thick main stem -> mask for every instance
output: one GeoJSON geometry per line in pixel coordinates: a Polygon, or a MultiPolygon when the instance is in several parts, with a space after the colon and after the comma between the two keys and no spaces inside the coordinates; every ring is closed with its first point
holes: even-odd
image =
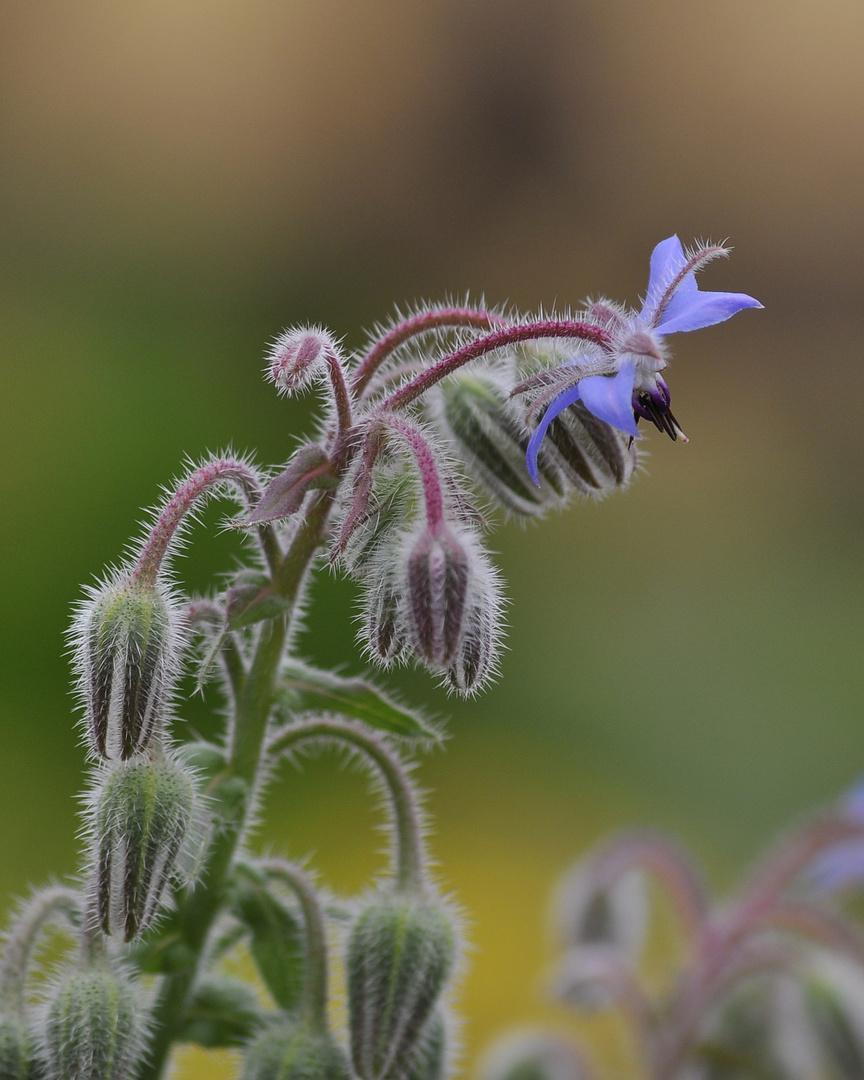
{"type": "Polygon", "coordinates": [[[220,782],[241,784],[245,794],[242,807],[232,820],[221,823],[203,877],[178,900],[178,911],[173,921],[187,947],[197,959],[181,972],[164,976],[151,1013],[153,1034],[148,1059],[141,1071],[141,1080],[158,1080],[165,1066],[176,1032],[181,1024],[209,933],[218,913],[239,843],[245,832],[254,803],[254,794],[259,774],[265,734],[274,699],[277,677],[291,620],[306,577],[322,539],[332,502],[332,491],[323,491],[313,498],[306,519],[295,536],[273,580],[276,588],[290,604],[285,614],[262,625],[255,653],[237,701],[228,766],[220,782]]]}
{"type": "Polygon", "coordinates": [[[393,854],[393,870],[398,890],[405,892],[423,892],[426,883],[425,848],[420,810],[405,769],[398,757],[373,735],[346,721],[324,718],[287,725],[274,734],[267,747],[268,754],[272,757],[286,753],[303,742],[323,739],[345,744],[359,751],[374,764],[385,784],[392,812],[396,837],[393,854]]]}

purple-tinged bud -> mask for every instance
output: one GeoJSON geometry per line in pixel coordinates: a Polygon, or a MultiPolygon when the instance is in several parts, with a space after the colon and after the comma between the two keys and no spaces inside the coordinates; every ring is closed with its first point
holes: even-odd
{"type": "Polygon", "coordinates": [[[100,928],[108,935],[118,935],[130,942],[150,926],[159,910],[167,884],[177,870],[178,857],[192,825],[195,805],[195,790],[191,774],[177,763],[163,757],[158,760],[121,763],[103,770],[101,782],[92,796],[92,831],[95,836],[92,873],[96,912],[100,928]]]}
{"type": "Polygon", "coordinates": [[[85,707],[85,726],[89,747],[95,755],[112,760],[125,759],[146,749],[161,730],[179,670],[182,638],[175,606],[166,590],[159,583],[140,578],[113,580],[99,588],[81,607],[73,631],[76,644],[76,665],[79,670],[79,688],[85,707]]]}
{"type": "Polygon", "coordinates": [[[482,554],[477,562],[466,606],[462,635],[459,646],[447,671],[447,680],[451,689],[464,696],[471,696],[480,690],[496,673],[504,625],[503,615],[504,603],[497,574],[482,554]]]}
{"type": "Polygon", "coordinates": [[[388,565],[383,559],[380,564],[371,570],[364,599],[362,623],[364,644],[373,660],[387,667],[399,660],[405,650],[407,642],[405,625],[402,611],[401,594],[392,563],[388,565]]]}
{"type": "Polygon", "coordinates": [[[0,1080],[27,1080],[30,1075],[31,1048],[29,1031],[24,1017],[18,1013],[0,1014],[0,1080]]]}
{"type": "Polygon", "coordinates": [[[598,419],[579,402],[560,413],[549,427],[547,442],[551,444],[556,462],[573,488],[582,494],[594,497],[603,496],[617,487],[624,487],[630,482],[637,464],[637,453],[635,439],[598,419]]]}
{"type": "Polygon", "coordinates": [[[352,1061],[360,1080],[403,1080],[422,1049],[428,1026],[454,966],[457,950],[456,932],[444,908],[430,901],[405,894],[375,899],[361,912],[350,933],[347,956],[347,974],[352,1061]]]}
{"type": "Polygon", "coordinates": [[[480,1080],[586,1080],[590,1074],[584,1057],[569,1041],[548,1032],[529,1030],[514,1032],[501,1039],[485,1054],[479,1070],[480,1080]]]}
{"type": "Polygon", "coordinates": [[[130,1080],[137,1073],[145,1048],[145,1032],[144,1009],[134,986],[123,974],[110,968],[104,960],[62,977],[48,997],[39,1030],[39,1055],[45,1080],[130,1080]]]}
{"type": "Polygon", "coordinates": [[[406,543],[401,574],[406,624],[412,649],[419,658],[437,670],[452,663],[461,642],[476,545],[467,531],[443,524],[436,528],[427,527],[410,537],[406,543]]]}
{"type": "Polygon", "coordinates": [[[281,1022],[270,1027],[249,1044],[244,1055],[241,1080],[351,1080],[351,1071],[346,1056],[328,1035],[314,1032],[304,1025],[281,1022]]]}
{"type": "Polygon", "coordinates": [[[533,484],[526,473],[525,458],[531,433],[508,398],[508,394],[491,375],[465,371],[441,384],[436,404],[436,418],[439,426],[457,446],[461,457],[467,461],[472,479],[476,480],[494,501],[505,509],[521,516],[536,516],[561,500],[567,488],[553,452],[543,445],[538,455],[538,472],[542,484],[533,484]]]}
{"type": "Polygon", "coordinates": [[[329,358],[340,358],[340,349],[332,334],[322,327],[312,326],[293,328],[283,331],[270,346],[267,356],[266,377],[275,384],[279,394],[293,394],[303,391],[319,376],[324,374],[329,358]]]}

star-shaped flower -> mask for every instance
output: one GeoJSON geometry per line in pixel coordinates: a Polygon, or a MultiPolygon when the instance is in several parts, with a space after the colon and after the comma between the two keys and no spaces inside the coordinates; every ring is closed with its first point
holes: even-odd
{"type": "Polygon", "coordinates": [[[539,483],[537,460],[541,444],[551,422],[565,409],[579,401],[599,419],[635,438],[638,417],[649,420],[673,439],[687,440],[670,410],[670,392],[660,373],[667,365],[664,337],[671,333],[699,329],[724,321],[744,308],[762,308],[759,302],[746,294],[700,291],[694,275],[714,258],[729,254],[723,245],[707,245],[689,254],[675,235],[657,245],[651,256],[648,291],[641,312],[625,312],[604,300],[590,305],[586,315],[609,333],[609,343],[564,363],[551,376],[548,384],[568,383],[550,402],[527,447],[527,468],[535,483],[539,483]]]}

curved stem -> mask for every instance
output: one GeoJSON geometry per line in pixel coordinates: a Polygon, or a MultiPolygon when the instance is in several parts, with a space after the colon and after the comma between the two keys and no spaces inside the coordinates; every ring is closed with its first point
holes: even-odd
{"type": "MultiPolygon", "coordinates": [[[[326,928],[324,912],[312,880],[300,867],[283,859],[274,857],[255,861],[252,873],[263,871],[267,876],[288,886],[298,898],[303,914],[306,932],[306,965],[303,995],[303,1010],[307,1021],[314,1031],[323,1034],[326,1030],[327,990],[328,982],[326,928]]],[[[237,870],[248,873],[249,868],[240,863],[237,870]]]]}
{"type": "Polygon", "coordinates": [[[347,385],[341,364],[337,356],[328,351],[327,358],[328,369],[337,415],[337,439],[343,438],[351,429],[353,422],[351,402],[351,394],[347,385]]]}
{"type": "Polygon", "coordinates": [[[549,320],[506,327],[479,338],[445,357],[385,400],[381,409],[397,409],[409,404],[440,380],[471,361],[505,346],[536,339],[553,338],[584,340],[602,346],[610,343],[612,339],[609,333],[596,325],[568,320],[549,320]]]}
{"type": "Polygon", "coordinates": [[[386,416],[381,419],[403,439],[414,456],[423,491],[428,526],[434,531],[444,524],[444,499],[441,481],[436,461],[428,442],[417,427],[397,416],[386,416]]]}
{"type": "Polygon", "coordinates": [[[9,1008],[19,1013],[24,1007],[23,994],[30,958],[40,933],[54,917],[61,915],[71,922],[74,917],[80,915],[81,896],[70,888],[58,886],[38,892],[23,909],[6,939],[0,961],[0,1009],[9,1008]]]}
{"type": "MultiPolygon", "coordinates": [[[[135,579],[151,583],[156,579],[179,526],[201,497],[210,492],[219,483],[232,482],[239,491],[245,507],[252,509],[260,496],[262,489],[256,471],[240,459],[216,458],[190,472],[163,507],[140,552],[133,573],[135,579]]],[[[268,526],[261,526],[259,530],[260,543],[272,572],[281,561],[281,553],[274,531],[268,526]]]]}
{"type": "Polygon", "coordinates": [[[395,827],[396,839],[393,855],[393,871],[399,891],[416,893],[425,891],[426,879],[422,817],[416,796],[402,762],[380,739],[360,727],[342,720],[321,718],[285,726],[273,735],[267,746],[267,755],[274,757],[284,754],[303,742],[325,740],[345,743],[359,751],[375,765],[386,787],[395,827]]]}
{"type": "Polygon", "coordinates": [[[410,339],[440,328],[474,327],[480,329],[490,329],[494,326],[506,324],[506,320],[496,314],[482,309],[451,307],[445,307],[436,310],[420,313],[400,322],[394,326],[374,345],[361,362],[354,375],[352,386],[356,396],[362,397],[372,376],[396,349],[410,339]]]}

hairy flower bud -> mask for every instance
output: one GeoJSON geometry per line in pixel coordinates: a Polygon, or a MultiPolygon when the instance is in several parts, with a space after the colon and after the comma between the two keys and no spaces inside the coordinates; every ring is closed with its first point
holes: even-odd
{"type": "Polygon", "coordinates": [[[278,1023],[269,1028],[250,1043],[245,1053],[241,1076],[243,1080],[350,1080],[351,1070],[345,1055],[329,1036],[315,1033],[304,1026],[286,1023],[278,1023]]]}
{"type": "Polygon", "coordinates": [[[118,934],[128,941],[145,932],[157,914],[166,885],[175,871],[179,852],[192,822],[195,797],[191,775],[174,761],[162,757],[160,760],[123,763],[104,770],[104,776],[92,799],[92,824],[95,848],[92,871],[99,925],[106,934],[118,934]]]}
{"type": "Polygon", "coordinates": [[[30,1039],[26,1023],[23,1017],[15,1013],[0,1014],[0,1080],[27,1080],[30,1073],[30,1039]]]}
{"type": "Polygon", "coordinates": [[[586,1080],[590,1074],[581,1055],[573,1045],[561,1037],[546,1032],[529,1030],[516,1032],[503,1038],[486,1053],[479,1072],[481,1080],[586,1080]]]}
{"type": "Polygon", "coordinates": [[[159,584],[134,579],[112,581],[100,587],[82,608],[74,630],[82,696],[84,701],[86,732],[91,750],[101,758],[126,759],[146,748],[160,730],[179,667],[179,638],[176,615],[169,597],[159,584]]]}
{"type": "Polygon", "coordinates": [[[555,459],[570,484],[580,493],[590,496],[602,496],[616,487],[626,486],[630,482],[637,463],[636,442],[631,436],[597,418],[580,402],[561,412],[549,427],[548,438],[555,452],[555,459]]]}
{"type": "Polygon", "coordinates": [[[340,353],[339,347],[331,333],[325,329],[317,326],[291,328],[282,332],[269,348],[267,355],[266,377],[273,382],[280,393],[287,394],[298,393],[305,389],[324,371],[328,356],[338,358],[340,353]]]}
{"type": "Polygon", "coordinates": [[[347,971],[352,1058],[355,1070],[362,1080],[400,1080],[409,1071],[426,1034],[430,1019],[452,970],[456,953],[456,935],[447,914],[439,905],[406,895],[375,900],[364,909],[352,928],[348,946],[347,971]]]}
{"type": "Polygon", "coordinates": [[[401,597],[392,566],[382,566],[377,574],[373,575],[366,592],[363,617],[364,637],[372,658],[387,667],[399,658],[406,645],[405,627],[401,607],[401,597]]]}
{"type": "Polygon", "coordinates": [[[601,945],[613,948],[629,961],[634,962],[639,958],[647,931],[648,913],[648,899],[644,874],[638,869],[632,869],[622,874],[610,885],[598,888],[588,868],[579,865],[567,875],[558,890],[557,905],[557,920],[562,937],[568,946],[601,945]]]}
{"type": "Polygon", "coordinates": [[[444,667],[452,661],[461,641],[476,543],[467,531],[443,526],[435,529],[428,528],[410,537],[405,547],[402,570],[402,588],[405,606],[406,623],[412,648],[418,657],[435,668],[444,667]]]}
{"type": "Polygon", "coordinates": [[[443,1080],[447,1069],[447,1025],[440,1009],[436,1009],[426,1026],[424,1031],[416,1046],[410,1065],[406,1073],[406,1080],[443,1080]]]}
{"type": "Polygon", "coordinates": [[[137,1072],[144,1048],[145,1031],[142,1006],[134,987],[124,975],[112,970],[104,963],[97,963],[67,975],[55,986],[47,1001],[40,1027],[40,1055],[46,1080],[130,1080],[137,1072]]]}
{"type": "Polygon", "coordinates": [[[462,695],[469,696],[477,692],[495,674],[503,627],[502,610],[504,606],[497,576],[484,557],[479,560],[466,605],[461,642],[447,670],[447,680],[451,688],[462,695]]]}
{"type": "Polygon", "coordinates": [[[515,514],[528,517],[540,514],[563,497],[566,488],[561,469],[556,463],[554,453],[542,446],[538,456],[538,474],[543,482],[538,487],[529,478],[526,467],[526,452],[531,433],[508,400],[507,394],[490,373],[464,371],[442,383],[437,398],[436,409],[438,425],[458,447],[460,454],[470,465],[470,474],[497,503],[515,514]]]}

